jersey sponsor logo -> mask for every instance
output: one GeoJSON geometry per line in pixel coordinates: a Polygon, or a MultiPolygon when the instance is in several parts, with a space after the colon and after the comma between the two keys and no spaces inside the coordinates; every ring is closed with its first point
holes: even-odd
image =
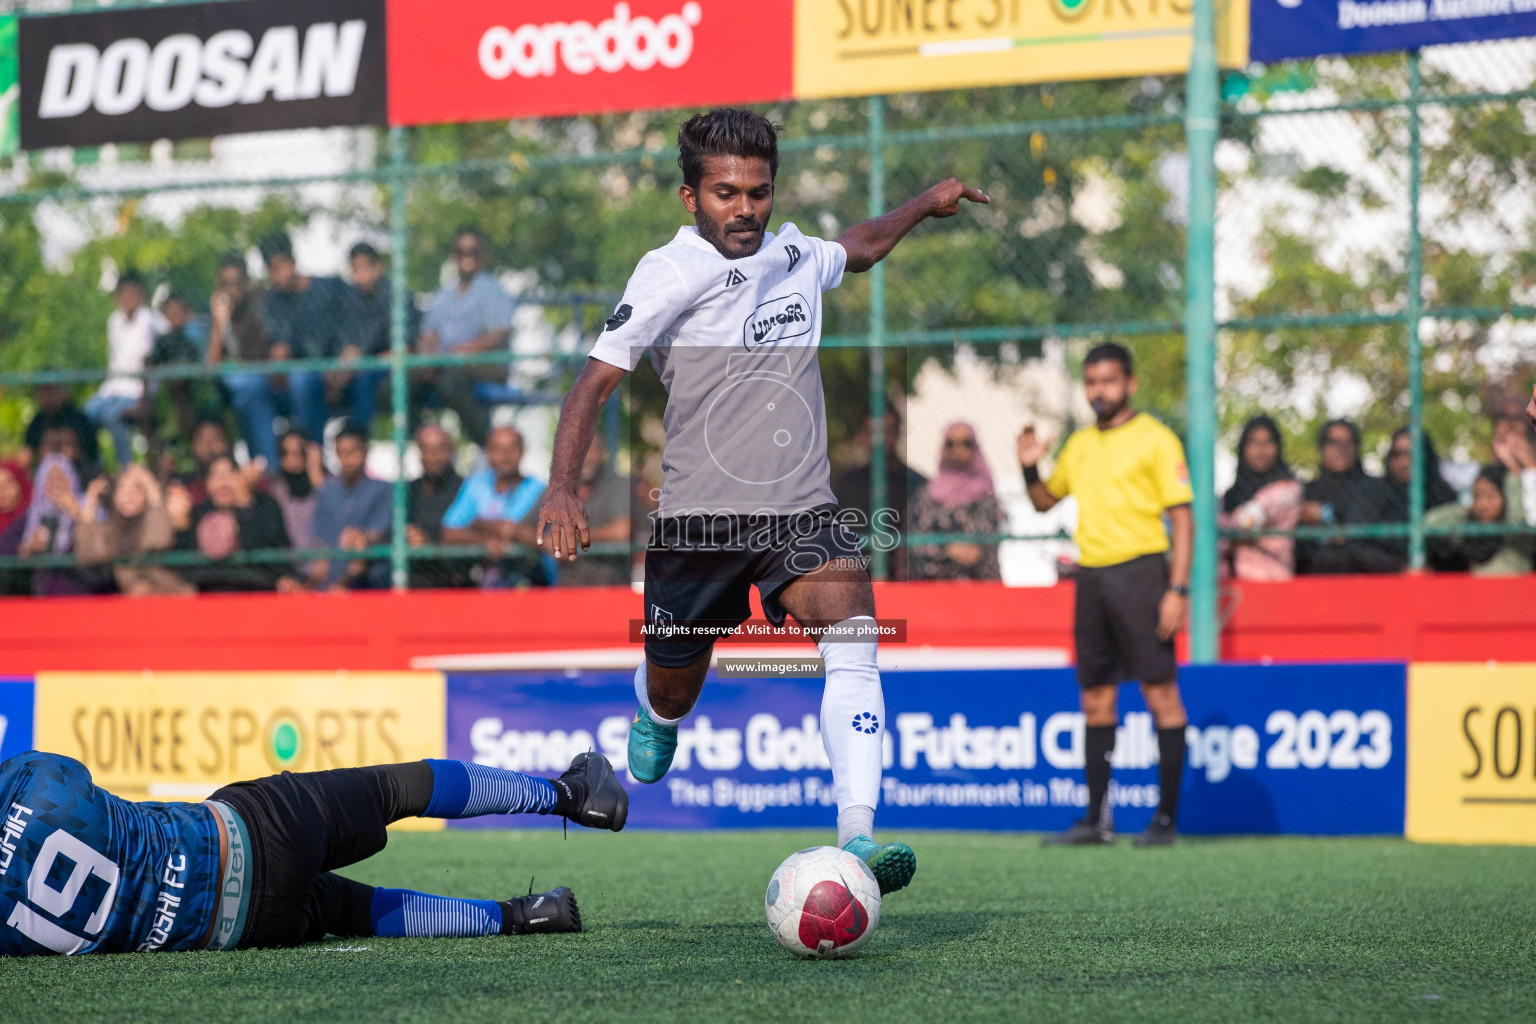
{"type": "Polygon", "coordinates": [[[761,303],[744,325],[743,342],[748,349],[808,334],[812,328],[809,319],[809,303],[800,293],[793,293],[761,303]]]}
{"type": "Polygon", "coordinates": [[[605,323],[605,330],[610,331],[616,331],[631,319],[633,312],[632,306],[628,304],[621,304],[605,323]]]}
{"type": "Polygon", "coordinates": [[[682,68],[694,52],[694,30],[703,20],[702,6],[690,0],[677,12],[659,18],[631,17],[630,3],[614,3],[613,16],[594,25],[585,21],[524,24],[513,30],[501,25],[492,26],[481,35],[477,51],[480,68],[488,77],[500,81],[514,74],[526,79],[556,75],[557,62],[572,74],[586,75],[598,70],[611,75],[627,68],[644,72],[659,64],[668,69],[682,68]]]}
{"type": "Polygon", "coordinates": [[[728,274],[726,281],[726,287],[731,287],[746,282],[747,278],[738,270],[733,268],[728,274]]]}
{"type": "Polygon", "coordinates": [[[801,250],[796,246],[791,244],[785,246],[785,251],[788,256],[789,264],[786,272],[792,274],[796,266],[802,257],[801,250]]]}

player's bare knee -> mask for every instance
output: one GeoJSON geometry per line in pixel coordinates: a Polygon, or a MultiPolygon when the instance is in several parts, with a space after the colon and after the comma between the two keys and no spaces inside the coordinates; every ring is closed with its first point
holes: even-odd
{"type": "Polygon", "coordinates": [[[1091,727],[1117,724],[1117,687],[1109,685],[1082,688],[1080,705],[1084,716],[1086,725],[1091,727]]]}

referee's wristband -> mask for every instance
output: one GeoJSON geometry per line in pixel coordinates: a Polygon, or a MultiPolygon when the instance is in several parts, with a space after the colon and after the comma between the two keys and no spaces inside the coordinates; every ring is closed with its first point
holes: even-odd
{"type": "Polygon", "coordinates": [[[1167,588],[1167,592],[1186,598],[1190,597],[1190,590],[1189,586],[1182,584],[1170,584],[1167,588]]]}
{"type": "Polygon", "coordinates": [[[1024,481],[1027,486],[1040,483],[1041,479],[1037,466],[1033,465],[1021,465],[1024,481]]]}

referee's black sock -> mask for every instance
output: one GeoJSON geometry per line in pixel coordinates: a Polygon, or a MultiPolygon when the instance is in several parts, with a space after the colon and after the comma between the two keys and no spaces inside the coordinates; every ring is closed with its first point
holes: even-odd
{"type": "Polygon", "coordinates": [[[1160,798],[1158,813],[1167,815],[1170,820],[1176,821],[1181,784],[1186,754],[1186,726],[1158,728],[1160,798]]]}
{"type": "Polygon", "coordinates": [[[1113,812],[1106,800],[1111,774],[1111,759],[1116,739],[1116,725],[1088,726],[1085,731],[1085,771],[1089,797],[1087,819],[1090,823],[1103,828],[1112,828],[1113,812]]]}

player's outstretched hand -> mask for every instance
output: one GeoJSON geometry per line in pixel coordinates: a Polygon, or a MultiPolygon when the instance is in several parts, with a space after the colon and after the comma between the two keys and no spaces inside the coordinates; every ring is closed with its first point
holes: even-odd
{"type": "Polygon", "coordinates": [[[961,200],[982,204],[990,204],[990,198],[978,189],[969,187],[954,177],[931,187],[929,191],[933,206],[930,216],[937,218],[945,218],[954,216],[959,212],[961,200]]]}
{"type": "Polygon", "coordinates": [[[1016,444],[1016,452],[1021,466],[1035,467],[1047,453],[1052,442],[1051,438],[1042,439],[1037,435],[1034,425],[1025,427],[1018,437],[1016,444]]]}
{"type": "Polygon", "coordinates": [[[573,490],[549,491],[541,507],[536,532],[536,540],[539,545],[544,545],[545,530],[549,527],[551,548],[554,557],[574,561],[578,555],[577,544],[582,551],[590,548],[590,536],[587,516],[583,503],[573,490]]]}

